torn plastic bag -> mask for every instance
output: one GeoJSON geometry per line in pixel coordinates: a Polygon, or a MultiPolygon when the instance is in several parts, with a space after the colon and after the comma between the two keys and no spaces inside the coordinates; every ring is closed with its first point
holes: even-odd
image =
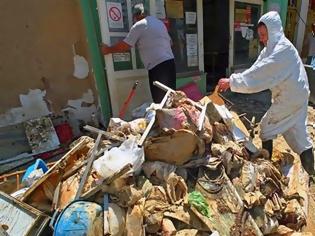
{"type": "Polygon", "coordinates": [[[132,110],[131,115],[132,113],[132,117],[136,119],[136,118],[140,118],[145,117],[147,110],[147,108],[152,104],[150,103],[143,103],[142,105],[132,110]]]}
{"type": "Polygon", "coordinates": [[[156,111],[157,119],[159,126],[162,130],[164,128],[171,129],[177,129],[175,130],[184,129],[190,129],[189,124],[187,120],[186,116],[182,108],[178,107],[176,108],[166,109],[160,109],[156,111]]]}
{"type": "Polygon", "coordinates": [[[188,199],[189,204],[195,207],[201,214],[205,216],[210,217],[210,211],[209,206],[204,197],[201,193],[197,191],[194,191],[190,193],[188,199]]]}
{"type": "Polygon", "coordinates": [[[163,162],[157,161],[152,162],[148,161],[146,161],[143,165],[143,170],[147,178],[150,178],[154,176],[156,178],[161,181],[166,181],[171,173],[175,172],[176,170],[176,166],[174,165],[163,162]]]}
{"type": "Polygon", "coordinates": [[[23,182],[22,182],[25,187],[29,187],[37,180],[41,178],[44,174],[43,170],[41,169],[35,169],[37,170],[33,170],[27,177],[23,179],[23,182]]]}
{"type": "MultiPolygon", "coordinates": [[[[184,104],[180,104],[179,107],[168,109],[165,108],[156,110],[157,120],[158,124],[161,129],[176,129],[174,130],[186,129],[194,132],[198,132],[199,120],[201,112],[193,106],[194,105],[184,104]]],[[[207,117],[205,117],[202,129],[200,133],[200,137],[207,143],[211,142],[213,135],[212,127],[207,117]]]]}
{"type": "Polygon", "coordinates": [[[120,147],[115,147],[110,150],[105,152],[103,156],[98,159],[93,163],[93,167],[100,176],[105,179],[112,175],[119,170],[129,163],[132,164],[134,172],[137,174],[140,172],[142,164],[144,161],[144,151],[142,147],[140,149],[138,146],[136,137],[132,136],[123,142],[120,147]]]}

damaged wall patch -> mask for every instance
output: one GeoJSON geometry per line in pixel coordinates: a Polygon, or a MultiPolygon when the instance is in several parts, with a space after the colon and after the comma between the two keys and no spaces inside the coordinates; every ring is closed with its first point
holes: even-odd
{"type": "Polygon", "coordinates": [[[89,90],[87,92],[83,94],[82,98],[74,100],[69,100],[67,106],[67,108],[63,109],[63,111],[67,111],[72,114],[77,119],[82,120],[86,122],[91,121],[91,117],[92,113],[96,113],[96,107],[94,103],[94,98],[93,93],[91,89],[87,89],[89,90]]]}
{"type": "Polygon", "coordinates": [[[32,90],[29,90],[29,93],[25,95],[21,93],[20,97],[21,107],[12,108],[4,114],[0,115],[0,127],[20,123],[25,121],[31,119],[51,114],[44,99],[46,92],[45,90],[36,89],[32,90]]]}

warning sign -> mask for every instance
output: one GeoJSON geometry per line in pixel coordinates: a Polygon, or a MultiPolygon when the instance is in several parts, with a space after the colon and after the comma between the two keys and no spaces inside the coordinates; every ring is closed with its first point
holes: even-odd
{"type": "Polygon", "coordinates": [[[107,11],[109,26],[109,28],[124,28],[123,20],[121,3],[109,2],[107,2],[107,11]]]}

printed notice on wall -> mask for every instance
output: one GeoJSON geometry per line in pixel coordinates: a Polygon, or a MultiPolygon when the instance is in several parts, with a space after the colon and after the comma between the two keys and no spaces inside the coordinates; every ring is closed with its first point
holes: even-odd
{"type": "Polygon", "coordinates": [[[114,53],[113,56],[113,61],[116,62],[129,62],[130,60],[130,53],[128,52],[126,53],[114,53]]]}
{"type": "Polygon", "coordinates": [[[165,19],[166,17],[164,2],[164,0],[156,0],[156,17],[160,19],[165,19]]]}
{"type": "Polygon", "coordinates": [[[186,34],[186,39],[187,57],[187,63],[188,67],[191,67],[198,66],[198,45],[197,34],[186,34]]]}
{"type": "Polygon", "coordinates": [[[196,12],[185,12],[185,20],[186,24],[195,24],[196,22],[196,12]]]}
{"type": "Polygon", "coordinates": [[[107,14],[108,18],[109,28],[116,28],[120,29],[124,28],[123,20],[122,9],[121,3],[111,2],[107,2],[107,14]]]}

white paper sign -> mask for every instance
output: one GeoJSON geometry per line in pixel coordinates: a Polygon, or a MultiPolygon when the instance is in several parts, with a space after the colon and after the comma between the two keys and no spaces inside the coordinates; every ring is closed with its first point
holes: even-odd
{"type": "Polygon", "coordinates": [[[196,22],[196,12],[185,12],[185,18],[186,24],[195,24],[196,22]]]}
{"type": "Polygon", "coordinates": [[[114,53],[113,56],[113,61],[116,62],[123,62],[130,61],[130,53],[126,52],[128,53],[114,53]]]}
{"type": "Polygon", "coordinates": [[[165,13],[164,0],[156,0],[156,17],[160,19],[165,19],[166,15],[165,13]]]}
{"type": "Polygon", "coordinates": [[[198,66],[198,45],[197,34],[186,34],[186,39],[187,57],[187,63],[188,67],[198,66]]]}
{"type": "Polygon", "coordinates": [[[109,28],[124,28],[123,19],[123,17],[121,3],[109,2],[107,2],[107,12],[108,18],[109,28]]]}

